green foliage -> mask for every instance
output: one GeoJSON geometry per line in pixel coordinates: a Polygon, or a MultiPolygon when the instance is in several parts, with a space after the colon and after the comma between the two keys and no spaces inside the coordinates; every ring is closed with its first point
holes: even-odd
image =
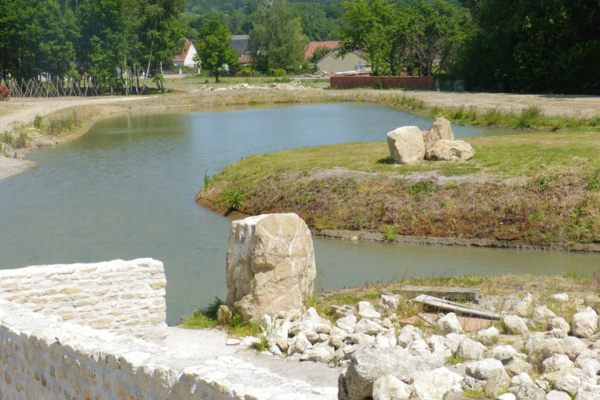
{"type": "Polygon", "coordinates": [[[285,69],[280,69],[282,68],[275,69],[271,68],[268,73],[270,76],[277,77],[286,77],[287,75],[285,69]]]}
{"type": "Polygon", "coordinates": [[[258,8],[253,30],[251,31],[248,45],[257,68],[262,71],[267,71],[271,68],[275,69],[294,70],[301,66],[304,60],[304,53],[308,44],[308,39],[302,32],[302,28],[299,19],[294,19],[285,0],[265,0],[258,8]]]}
{"type": "Polygon", "coordinates": [[[26,133],[22,132],[14,135],[10,133],[6,132],[0,135],[0,141],[14,148],[15,149],[19,149],[27,147],[27,142],[29,138],[26,133]]]}
{"type": "Polygon", "coordinates": [[[385,239],[389,241],[393,241],[396,239],[397,235],[396,228],[395,230],[394,226],[388,225],[384,233],[385,239]]]}
{"type": "Polygon", "coordinates": [[[41,129],[42,123],[43,118],[38,114],[34,117],[34,119],[33,124],[35,128],[40,129],[41,129]]]}
{"type": "Polygon", "coordinates": [[[470,10],[476,24],[475,33],[467,42],[462,56],[461,71],[465,78],[467,89],[513,92],[600,94],[600,2],[583,0],[525,0],[485,1],[461,0],[470,10]]]}
{"type": "Polygon", "coordinates": [[[251,347],[258,351],[266,351],[270,348],[269,347],[268,341],[266,337],[261,337],[259,342],[252,344],[252,346],[251,347]]]}
{"type": "Polygon", "coordinates": [[[457,364],[461,364],[465,362],[466,360],[464,357],[458,356],[454,354],[446,359],[447,363],[452,365],[457,364]]]}
{"type": "Polygon", "coordinates": [[[229,210],[235,211],[239,210],[242,206],[244,201],[245,194],[242,188],[236,187],[232,187],[227,190],[221,197],[221,202],[227,206],[229,210]]]}
{"type": "Polygon", "coordinates": [[[220,23],[215,19],[206,22],[200,31],[201,42],[197,42],[198,48],[195,60],[200,61],[203,68],[211,73],[215,78],[216,82],[219,82],[219,76],[222,74],[221,69],[224,64],[228,64],[231,69],[235,68],[238,63],[238,59],[239,55],[229,46],[230,37],[230,33],[227,28],[220,23]]]}

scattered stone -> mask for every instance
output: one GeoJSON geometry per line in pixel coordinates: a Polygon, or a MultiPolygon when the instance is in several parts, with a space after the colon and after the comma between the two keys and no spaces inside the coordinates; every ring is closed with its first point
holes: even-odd
{"type": "Polygon", "coordinates": [[[363,318],[356,324],[354,329],[355,333],[361,333],[371,335],[375,335],[385,329],[382,326],[376,323],[369,319],[363,318]]]}
{"type": "Polygon", "coordinates": [[[569,336],[562,340],[564,353],[568,356],[570,360],[575,361],[582,352],[586,351],[588,347],[586,345],[583,341],[573,336],[569,336]]]}
{"type": "Polygon", "coordinates": [[[392,375],[387,375],[375,380],[373,387],[373,400],[408,400],[413,392],[413,388],[392,375]]]}
{"type": "Polygon", "coordinates": [[[499,395],[505,392],[509,385],[510,380],[506,372],[502,369],[497,369],[499,370],[495,370],[487,380],[486,384],[484,387],[484,394],[491,398],[495,398],[499,395]]]}
{"type": "Polygon", "coordinates": [[[505,364],[509,362],[515,358],[519,353],[512,346],[508,345],[501,345],[493,348],[492,353],[493,357],[498,360],[505,364]]]}
{"type": "Polygon", "coordinates": [[[533,323],[539,326],[546,328],[551,320],[556,317],[556,314],[549,309],[544,305],[535,308],[533,313],[532,318],[533,323]]]}
{"type": "Polygon", "coordinates": [[[571,327],[565,319],[561,317],[556,317],[551,320],[549,324],[549,329],[552,330],[558,330],[566,332],[568,335],[569,331],[570,333],[571,327]]]}
{"type": "Polygon", "coordinates": [[[431,148],[426,151],[425,159],[429,160],[450,161],[467,161],[473,158],[475,153],[471,145],[465,141],[459,140],[438,140],[431,148]]]}
{"type": "Polygon", "coordinates": [[[338,305],[332,305],[331,307],[331,311],[335,318],[342,318],[351,315],[355,316],[356,314],[356,308],[348,305],[336,306],[338,305]]]}
{"type": "Polygon", "coordinates": [[[387,134],[387,139],[390,155],[395,162],[399,164],[407,164],[411,165],[418,164],[422,161],[425,155],[425,143],[423,137],[423,133],[417,126],[406,126],[395,129],[387,134]]]}
{"type": "Polygon", "coordinates": [[[505,326],[508,333],[521,335],[527,333],[528,329],[523,319],[515,315],[506,315],[503,320],[505,326]]]}
{"type": "Polygon", "coordinates": [[[562,340],[558,339],[549,339],[544,341],[529,354],[528,359],[533,365],[538,367],[541,369],[543,361],[555,355],[564,354],[564,348],[562,340]]]}
{"type": "Polygon", "coordinates": [[[562,293],[558,294],[554,294],[550,297],[555,300],[564,302],[569,300],[569,297],[567,293],[562,293]]]}
{"type": "Polygon", "coordinates": [[[542,364],[544,374],[545,373],[563,370],[570,369],[574,368],[574,364],[569,358],[569,357],[563,354],[558,354],[544,360],[542,364]]]}
{"type": "Polygon", "coordinates": [[[231,326],[232,322],[233,315],[230,309],[225,305],[220,305],[217,312],[217,320],[220,325],[227,326],[231,326]]]}
{"type": "Polygon", "coordinates": [[[543,332],[532,332],[532,333],[528,335],[527,339],[525,340],[524,347],[525,352],[529,354],[530,353],[542,343],[546,338],[543,332]]]}
{"type": "Polygon", "coordinates": [[[379,319],[381,318],[381,314],[375,310],[375,309],[372,304],[366,301],[362,301],[358,303],[358,313],[361,318],[375,319],[379,319]]]}
{"type": "Polygon", "coordinates": [[[567,393],[563,391],[551,390],[546,396],[546,400],[571,400],[571,396],[567,393]]]}
{"type": "Polygon", "coordinates": [[[582,382],[580,378],[570,374],[566,374],[566,375],[558,379],[555,383],[556,389],[567,392],[570,394],[575,395],[577,391],[582,384],[582,382]]]}
{"type": "Polygon", "coordinates": [[[257,320],[265,314],[274,315],[283,310],[302,309],[306,298],[312,293],[316,272],[313,243],[311,233],[306,224],[297,214],[272,214],[255,216],[232,222],[227,253],[226,272],[226,281],[228,289],[226,304],[230,307],[235,306],[244,320],[257,320]]]}
{"type": "Polygon", "coordinates": [[[354,331],[356,324],[357,320],[355,316],[353,315],[348,315],[348,316],[338,319],[335,324],[336,327],[350,334],[354,333],[354,331]]]}
{"type": "Polygon", "coordinates": [[[529,375],[530,374],[524,373],[520,373],[520,374],[513,376],[510,382],[511,386],[519,386],[523,384],[535,384],[529,375]]]}
{"type": "Polygon", "coordinates": [[[472,340],[468,338],[466,338],[460,342],[456,351],[456,356],[463,358],[466,360],[478,360],[482,358],[485,351],[486,351],[486,347],[480,343],[472,340]]]}
{"type": "Polygon", "coordinates": [[[513,389],[514,391],[510,390],[514,388],[509,389],[516,397],[517,400],[545,400],[546,394],[544,390],[538,386],[534,384],[523,384],[513,389]]]}
{"type": "Polygon", "coordinates": [[[445,344],[448,349],[454,354],[457,350],[459,345],[466,337],[466,335],[462,334],[451,333],[445,336],[445,344]]]}
{"type": "Polygon", "coordinates": [[[248,336],[241,339],[240,346],[243,347],[248,348],[258,343],[260,343],[261,340],[258,338],[252,336],[248,336]]]}
{"type": "Polygon", "coordinates": [[[497,400],[516,400],[516,396],[514,394],[510,393],[505,393],[497,397],[497,400]]]}
{"type": "Polygon", "coordinates": [[[489,346],[497,342],[498,339],[500,334],[497,328],[493,327],[478,331],[477,334],[477,339],[483,344],[487,346],[489,346]]]}
{"type": "Polygon", "coordinates": [[[451,333],[462,333],[463,330],[455,314],[456,313],[448,313],[437,321],[438,327],[442,333],[446,334],[451,333]]]}
{"type": "Polygon", "coordinates": [[[412,325],[406,325],[401,329],[399,334],[397,338],[398,344],[402,347],[407,348],[408,344],[415,340],[422,339],[422,331],[418,328],[412,325]]]}
{"type": "Polygon", "coordinates": [[[533,366],[525,361],[518,358],[517,358],[515,359],[514,359],[505,366],[505,369],[509,374],[514,375],[518,375],[524,373],[528,373],[533,370],[533,366]]]}
{"type": "Polygon", "coordinates": [[[229,346],[235,346],[240,345],[241,341],[241,340],[231,338],[233,339],[230,339],[226,340],[226,345],[229,346]]]}
{"type": "Polygon", "coordinates": [[[572,332],[574,336],[586,338],[594,334],[598,326],[598,315],[592,308],[588,306],[582,312],[574,314],[572,321],[572,332]]]}
{"type": "Polygon", "coordinates": [[[398,295],[390,296],[383,294],[380,298],[379,302],[378,311],[384,316],[388,316],[397,312],[399,306],[400,296],[398,295]]]}
{"type": "Polygon", "coordinates": [[[305,353],[307,349],[308,349],[312,348],[312,344],[310,342],[307,338],[304,332],[300,332],[295,338],[295,339],[294,343],[292,347],[295,352],[298,353],[305,353]]]}
{"type": "Polygon", "coordinates": [[[488,380],[493,373],[498,370],[504,371],[504,366],[499,360],[490,358],[470,363],[466,367],[466,373],[471,376],[477,379],[482,380],[488,380]]]}
{"type": "Polygon", "coordinates": [[[412,385],[415,393],[421,399],[442,399],[447,392],[454,391],[462,391],[461,381],[463,381],[463,377],[445,367],[442,367],[434,370],[423,372],[417,375],[412,385]]]}

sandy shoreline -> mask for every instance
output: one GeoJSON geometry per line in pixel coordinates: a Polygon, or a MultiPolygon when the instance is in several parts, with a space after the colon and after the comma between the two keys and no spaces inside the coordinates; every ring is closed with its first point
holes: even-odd
{"type": "Polygon", "coordinates": [[[35,162],[20,158],[11,158],[0,155],[0,180],[12,177],[19,174],[24,172],[38,165],[35,162]]]}

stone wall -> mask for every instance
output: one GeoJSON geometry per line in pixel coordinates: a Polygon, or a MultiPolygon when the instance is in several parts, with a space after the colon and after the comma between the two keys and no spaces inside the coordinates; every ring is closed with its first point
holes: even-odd
{"type": "Polygon", "coordinates": [[[435,81],[434,77],[411,77],[405,76],[401,77],[393,76],[332,76],[330,79],[330,86],[333,88],[341,88],[345,89],[354,88],[375,88],[379,85],[383,85],[384,89],[402,88],[411,89],[434,89],[435,85],[435,81]],[[380,80],[381,84],[378,83],[380,80]]]}
{"type": "Polygon", "coordinates": [[[287,380],[277,375],[231,356],[223,356],[205,360],[197,359],[187,351],[175,351],[166,346],[142,340],[120,343],[118,334],[65,322],[56,317],[35,313],[19,305],[0,300],[0,399],[21,400],[63,399],[127,400],[131,399],[168,400],[207,399],[216,400],[283,399],[331,400],[337,397],[332,392],[322,393],[307,383],[287,380]]]}
{"type": "Polygon", "coordinates": [[[0,298],[24,306],[32,311],[47,315],[55,315],[64,321],[97,329],[107,330],[121,335],[120,341],[135,338],[158,341],[164,339],[166,332],[166,308],[165,293],[166,281],[162,262],[151,259],[139,259],[131,261],[118,260],[93,264],[50,265],[29,267],[10,270],[0,270],[0,298]]]}

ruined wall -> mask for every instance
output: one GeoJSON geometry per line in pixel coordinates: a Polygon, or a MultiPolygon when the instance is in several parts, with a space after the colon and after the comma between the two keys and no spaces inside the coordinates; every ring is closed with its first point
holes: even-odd
{"type": "Polygon", "coordinates": [[[64,321],[97,329],[102,329],[117,333],[125,338],[136,338],[158,341],[163,340],[166,334],[166,306],[165,293],[166,281],[162,262],[151,259],[139,259],[131,261],[118,260],[91,264],[47,265],[0,271],[0,298],[24,306],[33,311],[46,315],[55,315],[64,321]]]}
{"type": "Polygon", "coordinates": [[[372,88],[376,88],[379,80],[385,89],[401,88],[412,89],[434,89],[435,85],[435,81],[434,77],[407,77],[387,76],[332,76],[330,79],[330,86],[333,88],[341,88],[345,89],[354,88],[363,88],[367,87],[372,88]]]}

